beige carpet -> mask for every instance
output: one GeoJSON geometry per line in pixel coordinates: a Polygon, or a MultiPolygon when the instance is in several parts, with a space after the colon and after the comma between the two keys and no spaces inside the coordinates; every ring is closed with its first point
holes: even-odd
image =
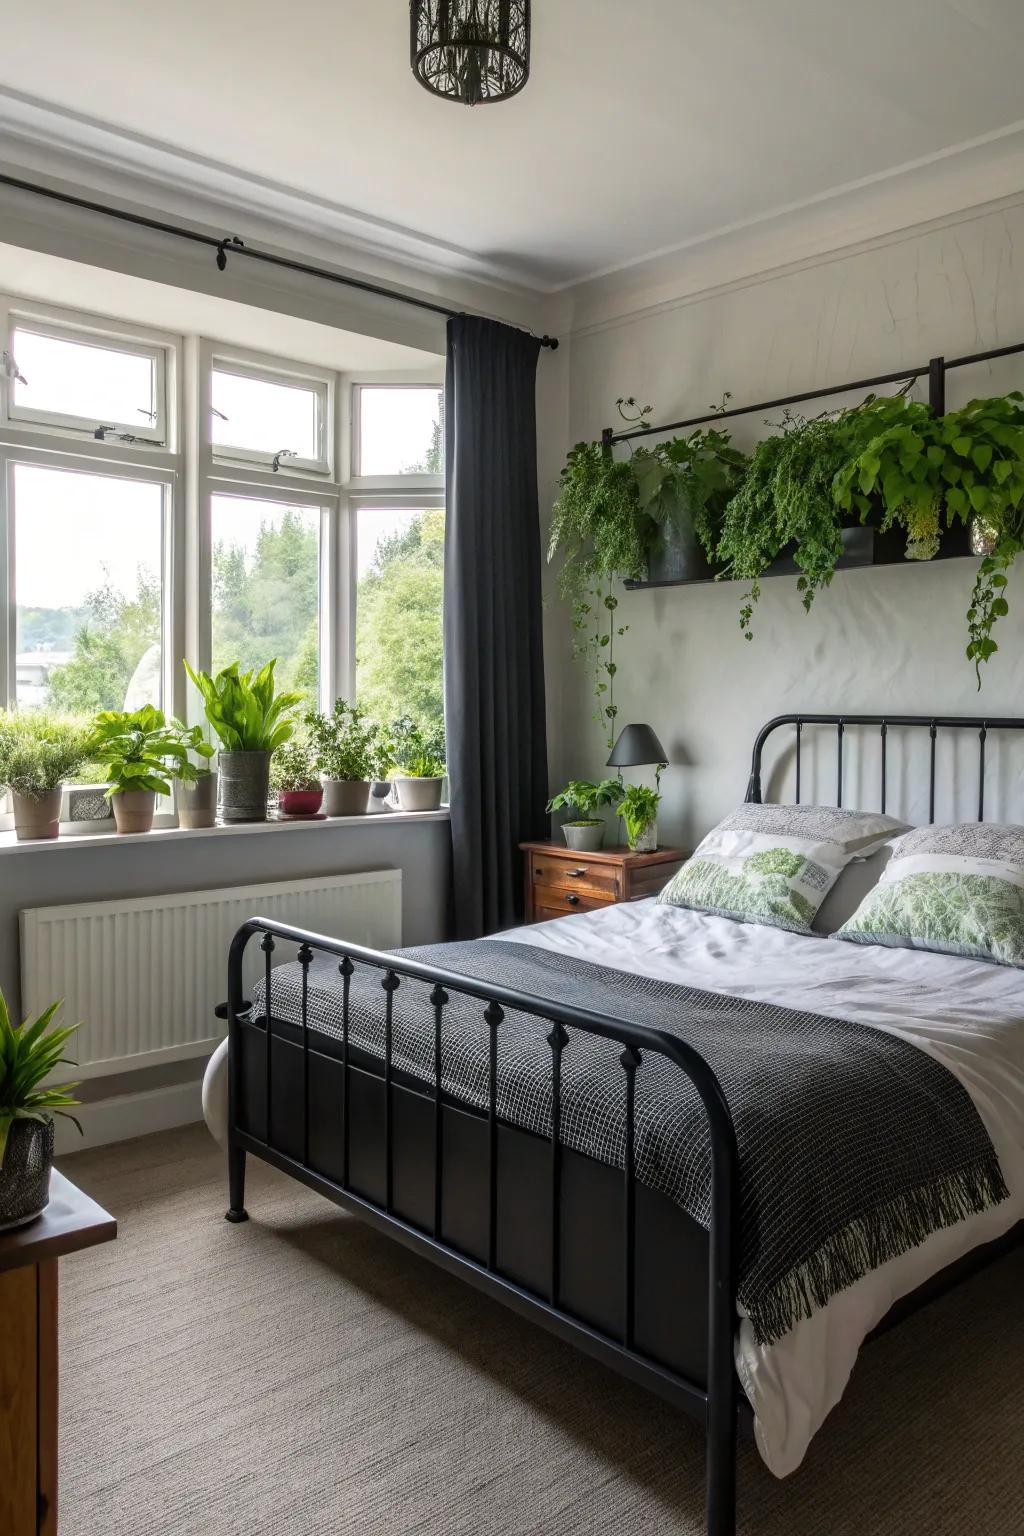
{"type": "MultiPolygon", "coordinates": [[[[549,1533],[553,1536],[700,1536],[702,1445],[691,1422],[250,1158],[247,1226],[227,1225],[221,1157],[202,1127],[67,1157],[61,1167],[119,1217],[118,1242],[63,1262],[62,1536],[384,1536],[549,1533]]],[[[1024,1255],[1020,1251],[867,1349],[850,1390],[796,1476],[780,1484],[746,1448],[740,1466],[741,1531],[748,1536],[1010,1536],[1024,1532],[1024,1255]]]]}

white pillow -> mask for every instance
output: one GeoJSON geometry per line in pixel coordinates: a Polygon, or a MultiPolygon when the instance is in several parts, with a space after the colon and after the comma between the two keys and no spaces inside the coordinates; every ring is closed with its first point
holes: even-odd
{"type": "Polygon", "coordinates": [[[690,861],[681,868],[661,893],[661,902],[809,934],[820,905],[846,867],[856,858],[865,857],[906,828],[906,824],[882,814],[813,806],[747,805],[741,806],[704,838],[690,861]]]}

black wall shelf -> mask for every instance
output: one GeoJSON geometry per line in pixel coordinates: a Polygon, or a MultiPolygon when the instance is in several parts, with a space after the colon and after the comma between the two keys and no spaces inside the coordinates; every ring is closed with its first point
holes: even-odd
{"type": "MultiPolygon", "coordinates": [[[[1024,341],[950,359],[937,355],[924,364],[868,378],[822,387],[763,402],[716,411],[665,424],[637,427],[617,432],[609,426],[602,431],[602,445],[609,454],[616,443],[656,437],[669,431],[680,431],[731,418],[778,409],[860,390],[868,391],[892,383],[909,384],[926,377],[928,381],[928,402],[935,415],[945,414],[945,376],[949,370],[1024,353],[1024,341]]],[[[897,529],[886,533],[868,528],[844,529],[844,554],[837,563],[836,570],[894,564],[927,565],[934,563],[907,561],[905,554],[905,538],[897,529]]],[[[958,523],[942,530],[940,548],[933,560],[968,557],[972,554],[968,528],[958,523]]],[[[629,590],[700,584],[729,580],[710,569],[705,575],[624,582],[629,590]]],[[[763,573],[763,577],[799,574],[793,558],[784,555],[763,573]]]]}

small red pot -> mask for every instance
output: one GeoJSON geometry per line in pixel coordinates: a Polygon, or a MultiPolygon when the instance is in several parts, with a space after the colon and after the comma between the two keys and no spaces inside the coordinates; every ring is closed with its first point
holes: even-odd
{"type": "Polygon", "coordinates": [[[280,791],[278,799],[280,813],[290,816],[314,815],[320,811],[323,797],[323,789],[280,791]]]}

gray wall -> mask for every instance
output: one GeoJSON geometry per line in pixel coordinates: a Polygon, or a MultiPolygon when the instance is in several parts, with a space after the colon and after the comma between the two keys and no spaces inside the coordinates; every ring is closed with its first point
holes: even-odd
{"type": "MultiPolygon", "coordinates": [[[[996,628],[1000,651],[986,669],[981,695],[964,655],[966,610],[975,570],[971,560],[842,572],[805,616],[792,577],[765,581],[752,643],[745,643],[738,626],[740,584],[694,586],[624,594],[618,614],[629,632],[617,646],[619,720],[651,722],[674,760],[663,782],[662,840],[690,846],[743,796],[753,733],[771,715],[800,709],[1024,714],[1024,558],[1009,588],[1011,615],[996,628]]],[[[669,421],[700,412],[730,389],[734,405],[891,370],[942,353],[951,356],[1024,339],[1024,207],[971,216],[789,271],[615,321],[573,338],[569,422],[563,448],[615,421],[615,397],[632,394],[654,405],[654,420],[669,421]]],[[[553,781],[600,772],[604,759],[585,668],[572,660],[569,617],[552,586],[546,638],[553,781]]],[[[1024,385],[1024,358],[949,374],[949,405],[1024,385]]],[[[734,428],[744,446],[766,431],[758,415],[734,428]]],[[[990,811],[1024,816],[1024,802],[1009,795],[990,811]]],[[[963,764],[963,790],[970,804],[972,760],[963,764]]],[[[1019,790],[1019,777],[1009,774],[1002,787],[1019,790]]]]}
{"type": "MultiPolygon", "coordinates": [[[[0,982],[13,1012],[20,1011],[19,966],[19,912],[25,908],[155,895],[386,868],[402,869],[404,944],[436,942],[447,936],[450,847],[450,828],[447,820],[388,823],[382,815],[362,824],[326,822],[318,828],[182,837],[160,835],[97,846],[88,838],[67,839],[58,847],[6,846],[0,850],[0,982]]],[[[139,1091],[199,1076],[203,1063],[184,1062],[83,1083],[83,1096],[93,1100],[120,1091],[139,1091]]]]}

